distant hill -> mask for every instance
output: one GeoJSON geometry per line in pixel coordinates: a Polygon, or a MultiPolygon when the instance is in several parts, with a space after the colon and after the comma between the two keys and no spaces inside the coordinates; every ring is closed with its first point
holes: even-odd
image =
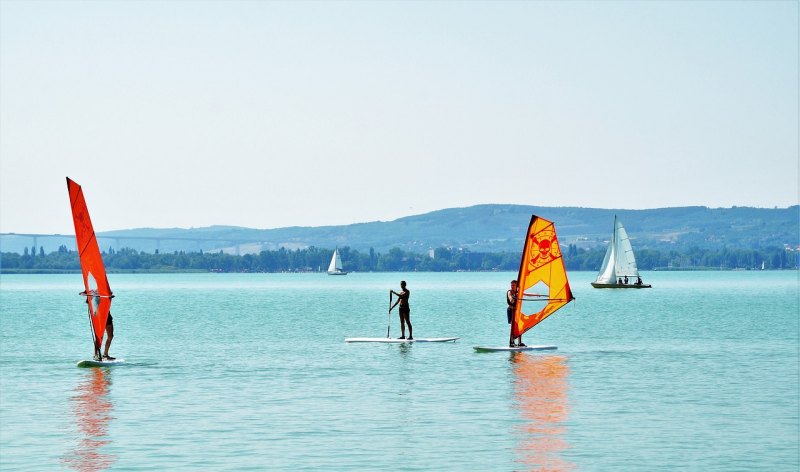
{"type": "MultiPolygon", "coordinates": [[[[554,221],[562,244],[576,244],[580,249],[604,245],[610,235],[615,214],[620,218],[631,238],[635,249],[685,250],[692,247],[716,249],[727,247],[734,248],[798,247],[800,243],[800,206],[768,209],[746,207],[712,208],[696,206],[639,210],[601,209],[574,207],[544,207],[498,204],[487,204],[461,208],[446,209],[385,222],[373,222],[334,226],[263,229],[223,226],[185,229],[177,228],[143,228],[98,233],[101,249],[126,247],[147,252],[202,251],[251,253],[281,248],[295,249],[313,246],[318,248],[349,247],[362,251],[386,251],[394,247],[420,253],[439,247],[465,248],[475,252],[519,252],[531,213],[554,221]]],[[[31,237],[3,235],[0,239],[0,251],[21,253],[34,244],[31,237]]],[[[67,235],[60,237],[37,238],[36,247],[44,247],[45,252],[55,251],[61,244],[74,249],[74,237],[67,235]]]]}

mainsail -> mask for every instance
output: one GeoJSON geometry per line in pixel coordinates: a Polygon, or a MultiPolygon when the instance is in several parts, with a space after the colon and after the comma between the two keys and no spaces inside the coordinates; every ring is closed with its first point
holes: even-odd
{"type": "Polygon", "coordinates": [[[518,337],[574,299],[569,284],[554,225],[551,221],[532,215],[519,268],[517,301],[511,327],[511,338],[518,337]]]}
{"type": "Polygon", "coordinates": [[[86,296],[89,315],[92,325],[92,330],[96,356],[99,355],[111,304],[112,293],[110,289],[100,251],[81,187],[71,179],[67,178],[67,182],[75,230],[76,240],[82,271],[85,289],[80,295],[86,296]]]}
{"type": "Polygon", "coordinates": [[[599,273],[595,282],[601,284],[614,284],[618,282],[618,278],[625,277],[629,277],[635,279],[639,278],[639,273],[632,247],[628,236],[620,220],[615,215],[612,237],[606,253],[599,273]]]}

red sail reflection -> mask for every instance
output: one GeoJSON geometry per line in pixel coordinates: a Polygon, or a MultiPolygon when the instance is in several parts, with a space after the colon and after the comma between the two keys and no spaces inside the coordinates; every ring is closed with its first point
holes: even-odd
{"type": "Polygon", "coordinates": [[[514,376],[514,391],[515,403],[525,421],[516,431],[520,438],[515,449],[516,462],[524,466],[524,470],[545,471],[568,471],[577,468],[574,464],[562,458],[560,454],[571,446],[565,439],[566,431],[565,423],[569,414],[568,393],[568,383],[569,369],[564,356],[542,356],[514,353],[511,359],[514,376]]]}
{"type": "Polygon", "coordinates": [[[74,450],[63,459],[63,463],[70,468],[83,472],[93,472],[105,470],[111,467],[116,460],[116,456],[101,452],[102,447],[111,442],[108,436],[108,426],[112,418],[111,413],[113,406],[108,398],[108,393],[111,382],[111,374],[107,369],[99,368],[92,368],[86,373],[86,377],[76,389],[75,394],[71,399],[73,411],[80,434],[80,438],[74,450]]]}

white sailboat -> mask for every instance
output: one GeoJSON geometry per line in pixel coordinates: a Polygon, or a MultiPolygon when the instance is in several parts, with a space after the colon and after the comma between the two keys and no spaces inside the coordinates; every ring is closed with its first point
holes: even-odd
{"type": "Polygon", "coordinates": [[[345,275],[348,273],[343,270],[343,266],[342,263],[341,258],[338,252],[338,248],[336,248],[333,254],[328,270],[328,275],[345,275]]]}
{"type": "Polygon", "coordinates": [[[628,236],[622,224],[615,215],[612,237],[597,278],[591,285],[596,288],[650,288],[651,285],[642,283],[631,244],[628,236]]]}

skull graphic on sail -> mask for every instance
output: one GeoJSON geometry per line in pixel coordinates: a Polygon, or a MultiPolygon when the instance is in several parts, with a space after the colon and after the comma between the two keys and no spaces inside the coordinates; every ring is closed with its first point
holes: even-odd
{"type": "Polygon", "coordinates": [[[527,266],[527,275],[539,268],[561,257],[560,249],[556,239],[554,245],[555,234],[554,230],[544,230],[539,233],[529,235],[529,246],[531,248],[527,266]]]}

